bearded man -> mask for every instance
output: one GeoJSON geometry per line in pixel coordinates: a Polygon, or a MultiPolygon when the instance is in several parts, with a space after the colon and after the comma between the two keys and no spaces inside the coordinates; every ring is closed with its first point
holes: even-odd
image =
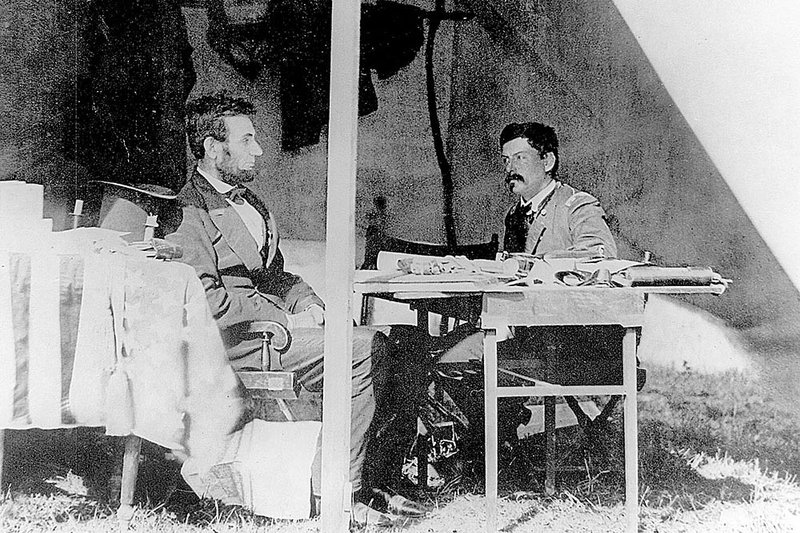
{"type": "MultiPolygon", "coordinates": [[[[284,259],[280,249],[278,228],[265,203],[244,185],[257,177],[256,158],[263,154],[251,117],[256,112],[252,103],[221,92],[196,98],[187,105],[187,132],[190,148],[197,160],[196,169],[178,195],[181,211],[166,239],[181,246],[183,250],[181,261],[193,266],[204,287],[208,302],[222,335],[231,365],[237,370],[260,367],[261,337],[247,331],[251,322],[269,320],[284,324],[292,333],[291,347],[280,356],[283,370],[293,371],[304,388],[313,392],[322,392],[325,312],[323,302],[301,277],[284,270],[284,259]]],[[[389,524],[396,514],[418,516],[426,512],[422,506],[399,496],[390,499],[376,479],[364,481],[362,477],[376,409],[386,405],[386,387],[389,371],[388,339],[376,329],[356,327],[353,332],[351,448],[351,481],[354,493],[353,520],[389,524]]]]}

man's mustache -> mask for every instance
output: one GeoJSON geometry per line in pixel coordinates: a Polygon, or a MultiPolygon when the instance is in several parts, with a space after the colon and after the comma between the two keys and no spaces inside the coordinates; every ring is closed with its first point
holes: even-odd
{"type": "Polygon", "coordinates": [[[505,182],[507,186],[512,181],[519,181],[523,182],[525,181],[524,177],[518,174],[514,173],[510,174],[507,174],[505,178],[505,182]]]}

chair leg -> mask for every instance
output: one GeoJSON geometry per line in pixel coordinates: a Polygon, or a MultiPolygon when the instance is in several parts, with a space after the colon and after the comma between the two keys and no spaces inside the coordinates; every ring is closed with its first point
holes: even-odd
{"type": "Polygon", "coordinates": [[[607,420],[610,416],[618,403],[623,397],[618,395],[615,395],[610,397],[608,401],[598,416],[593,420],[596,422],[603,422],[607,420]]]}
{"type": "Polygon", "coordinates": [[[289,408],[287,403],[285,399],[281,398],[276,398],[276,402],[284,416],[286,417],[287,421],[292,422],[297,421],[289,408]]]}
{"type": "Polygon", "coordinates": [[[363,295],[362,297],[360,313],[360,325],[365,326],[369,325],[370,320],[372,313],[372,308],[374,305],[373,299],[367,295],[363,295]]]}
{"type": "Polygon", "coordinates": [[[576,417],[578,423],[580,427],[584,428],[592,423],[592,419],[584,412],[576,398],[572,396],[565,396],[564,398],[566,402],[576,417]]]}
{"type": "Polygon", "coordinates": [[[129,435],[125,437],[125,447],[123,461],[122,477],[120,497],[120,505],[118,509],[117,514],[120,530],[124,531],[128,529],[134,510],[133,505],[136,480],[138,473],[139,460],[141,448],[141,438],[135,435],[129,435]]]}
{"type": "Polygon", "coordinates": [[[584,437],[583,446],[583,450],[584,458],[588,460],[589,468],[592,469],[593,459],[593,454],[602,449],[598,447],[600,438],[598,432],[602,426],[609,418],[618,402],[623,396],[610,396],[607,402],[600,413],[593,419],[588,416],[583,410],[575,397],[569,396],[564,397],[567,403],[575,415],[584,437]]]}
{"type": "Polygon", "coordinates": [[[423,435],[418,433],[417,438],[417,475],[418,481],[417,490],[419,497],[424,497],[428,490],[428,457],[430,449],[429,444],[428,434],[423,435]]]}

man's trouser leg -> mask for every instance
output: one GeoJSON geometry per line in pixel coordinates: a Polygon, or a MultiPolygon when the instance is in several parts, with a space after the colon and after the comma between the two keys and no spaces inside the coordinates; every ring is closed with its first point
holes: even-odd
{"type": "MultiPolygon", "coordinates": [[[[368,438],[376,407],[375,392],[382,389],[387,378],[385,368],[388,347],[386,337],[378,331],[368,327],[356,327],[353,331],[353,348],[351,438],[350,476],[354,491],[360,489],[368,438]]],[[[285,370],[294,371],[305,389],[313,393],[321,393],[323,386],[323,368],[324,330],[317,328],[293,330],[293,339],[291,348],[281,356],[281,364],[285,370]]],[[[317,458],[313,469],[315,477],[319,474],[319,457],[317,458]]],[[[319,479],[314,479],[314,486],[319,487],[319,479]]]]}

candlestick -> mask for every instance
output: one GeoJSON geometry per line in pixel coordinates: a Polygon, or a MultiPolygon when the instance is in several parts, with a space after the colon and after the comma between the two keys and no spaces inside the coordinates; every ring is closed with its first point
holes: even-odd
{"type": "Polygon", "coordinates": [[[144,236],[144,241],[147,242],[153,239],[154,233],[154,228],[158,226],[157,219],[157,215],[148,215],[146,219],[145,225],[144,236]]]}
{"type": "Polygon", "coordinates": [[[80,225],[80,221],[83,215],[82,212],[83,204],[83,200],[79,199],[76,199],[73,211],[70,215],[72,218],[72,229],[77,229],[80,225]]]}

